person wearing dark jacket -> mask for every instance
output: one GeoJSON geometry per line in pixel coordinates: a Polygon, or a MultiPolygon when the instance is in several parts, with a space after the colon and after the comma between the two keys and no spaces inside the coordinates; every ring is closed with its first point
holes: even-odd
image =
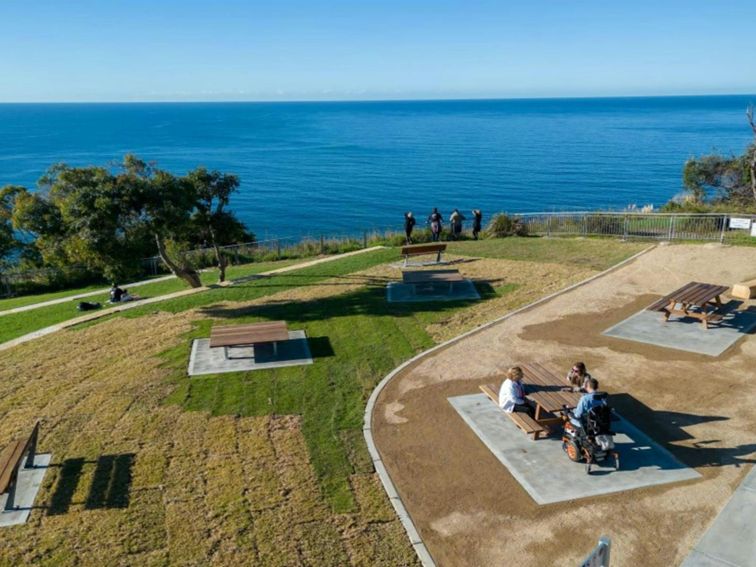
{"type": "Polygon", "coordinates": [[[411,211],[405,213],[405,217],[404,226],[406,237],[406,244],[412,244],[412,234],[416,221],[411,211]]]}
{"type": "Polygon", "coordinates": [[[439,241],[442,229],[442,216],[439,212],[437,208],[434,208],[431,214],[428,218],[428,222],[430,225],[432,239],[433,243],[439,241]]]}
{"type": "Polygon", "coordinates": [[[478,240],[478,236],[482,229],[482,214],[479,209],[475,209],[471,212],[473,213],[473,218],[472,233],[475,240],[478,240]]]}

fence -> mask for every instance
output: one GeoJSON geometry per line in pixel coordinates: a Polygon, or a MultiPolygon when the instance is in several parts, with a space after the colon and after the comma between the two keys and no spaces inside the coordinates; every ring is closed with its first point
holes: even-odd
{"type": "Polygon", "coordinates": [[[722,214],[687,214],[627,212],[611,213],[580,212],[576,213],[530,213],[516,215],[527,228],[528,234],[554,236],[613,236],[625,239],[633,238],[672,241],[691,241],[744,242],[748,240],[756,241],[752,235],[752,228],[756,223],[756,215],[722,214]]]}

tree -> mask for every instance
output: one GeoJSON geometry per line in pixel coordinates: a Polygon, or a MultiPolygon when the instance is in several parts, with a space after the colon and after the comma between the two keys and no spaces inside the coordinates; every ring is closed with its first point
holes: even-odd
{"type": "Polygon", "coordinates": [[[186,179],[192,185],[196,199],[196,208],[192,221],[197,225],[198,233],[207,239],[213,248],[219,272],[219,282],[225,281],[225,272],[227,265],[227,258],[221,253],[220,246],[229,242],[233,239],[249,239],[254,238],[247,233],[242,223],[230,212],[225,209],[229,202],[231,194],[239,188],[239,180],[236,176],[222,173],[217,170],[209,171],[203,166],[188,173],[186,179]]]}
{"type": "Polygon", "coordinates": [[[756,204],[756,125],[753,114],[753,108],[749,107],[746,113],[748,122],[754,134],[754,141],[741,156],[726,156],[711,154],[689,159],[683,168],[683,182],[694,205],[725,205],[740,208],[753,208],[756,204]]]}
{"type": "Polygon", "coordinates": [[[0,264],[12,253],[19,251],[23,248],[24,243],[18,239],[12,223],[13,210],[16,198],[21,193],[26,191],[24,187],[9,185],[0,189],[0,264]]]}

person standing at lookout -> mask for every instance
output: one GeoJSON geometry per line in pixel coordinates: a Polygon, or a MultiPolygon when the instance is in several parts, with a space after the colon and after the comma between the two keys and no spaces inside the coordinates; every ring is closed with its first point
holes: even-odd
{"type": "Polygon", "coordinates": [[[458,240],[462,232],[462,221],[466,219],[459,211],[459,210],[455,208],[450,216],[450,223],[452,234],[454,240],[458,240]]]}
{"type": "Polygon", "coordinates": [[[438,209],[434,208],[428,219],[430,225],[432,240],[434,242],[440,241],[439,240],[442,229],[442,216],[438,209]]]}
{"type": "Polygon", "coordinates": [[[473,215],[473,220],[472,233],[475,240],[478,240],[479,234],[482,228],[482,212],[478,209],[473,209],[472,213],[473,215]]]}
{"type": "Polygon", "coordinates": [[[404,226],[406,237],[406,244],[412,244],[412,234],[416,221],[411,211],[405,213],[405,217],[404,226]]]}

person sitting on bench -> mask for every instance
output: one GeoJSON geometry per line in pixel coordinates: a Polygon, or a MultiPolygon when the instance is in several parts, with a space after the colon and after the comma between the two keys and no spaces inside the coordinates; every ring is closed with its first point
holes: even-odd
{"type": "Polygon", "coordinates": [[[596,395],[599,385],[597,380],[593,378],[589,378],[585,384],[586,393],[580,399],[575,409],[570,413],[570,421],[575,425],[583,427],[582,421],[590,410],[601,405],[606,404],[606,394],[596,395]]]}
{"type": "Polygon", "coordinates": [[[587,372],[586,365],[582,362],[576,362],[568,373],[566,379],[570,386],[570,389],[574,392],[586,391],[586,382],[593,377],[587,372]]]}
{"type": "Polygon", "coordinates": [[[499,393],[499,407],[507,413],[518,412],[528,413],[532,418],[534,415],[534,408],[529,404],[525,397],[525,391],[522,382],[523,372],[520,367],[515,366],[510,368],[507,372],[507,378],[502,384],[499,393]]]}

